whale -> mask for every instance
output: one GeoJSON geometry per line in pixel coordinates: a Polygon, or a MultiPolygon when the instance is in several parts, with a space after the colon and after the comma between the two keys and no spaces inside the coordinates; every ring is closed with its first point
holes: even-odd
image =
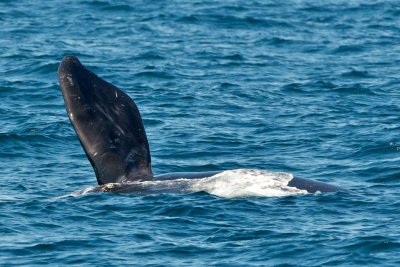
{"type": "MultiPolygon", "coordinates": [[[[69,119],[88,159],[93,169],[101,191],[120,193],[130,193],[139,189],[131,183],[137,181],[157,181],[172,180],[181,178],[194,179],[209,178],[223,171],[192,172],[159,174],[157,175],[152,172],[150,149],[144,125],[138,108],[134,101],[122,90],[101,78],[81,64],[77,57],[70,55],[63,58],[58,69],[58,78],[66,109],[69,119]],[[112,184],[118,186],[106,186],[112,184]]],[[[338,186],[319,181],[301,178],[294,176],[286,185],[311,193],[322,192],[345,192],[349,191],[338,186]]]]}

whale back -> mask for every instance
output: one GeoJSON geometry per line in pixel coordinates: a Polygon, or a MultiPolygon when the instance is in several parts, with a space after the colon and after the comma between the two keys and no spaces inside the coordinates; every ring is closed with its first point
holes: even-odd
{"type": "Polygon", "coordinates": [[[145,180],[152,178],[150,150],[144,127],[139,110],[133,100],[126,94],[118,88],[102,79],[84,67],[75,56],[67,56],[61,62],[58,70],[60,85],[69,118],[74,128],[84,150],[95,172],[98,184],[117,183],[132,180],[145,180]]]}

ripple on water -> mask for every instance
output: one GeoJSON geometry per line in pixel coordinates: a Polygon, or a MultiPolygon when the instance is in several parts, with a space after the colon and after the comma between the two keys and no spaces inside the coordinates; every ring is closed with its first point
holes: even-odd
{"type": "Polygon", "coordinates": [[[0,262],[4,265],[93,265],[248,266],[399,265],[398,207],[399,203],[398,139],[399,56],[400,26],[398,4],[395,0],[338,2],[282,1],[267,2],[255,1],[177,1],[71,1],[67,4],[60,1],[26,1],[22,4],[0,0],[0,74],[0,202],[2,242],[0,246],[0,262]],[[151,148],[154,172],[232,170],[207,179],[137,184],[144,192],[136,194],[99,193],[95,175],[67,118],[57,78],[58,62],[67,54],[75,55],[95,73],[123,89],[135,100],[142,113],[151,148]],[[306,194],[291,191],[283,185],[290,176],[292,171],[296,176],[330,182],[352,190],[353,194],[306,194]]]}

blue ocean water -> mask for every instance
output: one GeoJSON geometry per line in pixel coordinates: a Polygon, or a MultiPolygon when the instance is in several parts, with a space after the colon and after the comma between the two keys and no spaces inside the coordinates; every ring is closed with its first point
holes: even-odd
{"type": "MultiPolygon", "coordinates": [[[[350,1],[170,1],[82,0],[60,1],[14,1],[2,0],[0,7],[0,265],[41,266],[45,265],[146,266],[396,266],[400,265],[400,180],[400,105],[400,2],[392,0],[350,1]],[[58,63],[67,54],[78,56],[84,65],[128,93],[136,102],[142,114],[151,149],[154,172],[226,170],[248,168],[292,173],[300,177],[324,181],[350,189],[354,193],[271,195],[266,192],[234,196],[203,189],[182,193],[136,194],[78,193],[96,185],[96,178],[67,117],[57,78],[58,63]]],[[[259,180],[255,179],[249,187],[259,192],[259,180]]],[[[229,186],[229,182],[224,184],[231,193],[241,188],[229,186]]]]}

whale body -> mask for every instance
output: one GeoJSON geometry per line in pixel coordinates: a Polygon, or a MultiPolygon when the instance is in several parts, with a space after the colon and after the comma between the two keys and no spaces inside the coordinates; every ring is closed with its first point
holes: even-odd
{"type": "MultiPolygon", "coordinates": [[[[170,173],[159,175],[154,175],[151,166],[150,148],[140,113],[134,101],[120,89],[104,80],[83,66],[75,56],[65,56],[61,62],[58,71],[60,85],[69,119],[86,154],[94,170],[101,191],[124,193],[137,191],[137,187],[130,184],[135,181],[157,181],[172,180],[180,178],[195,179],[207,178],[223,172],[221,171],[178,173],[170,173]],[[108,184],[118,184],[118,186],[104,186],[108,184]]],[[[312,193],[319,192],[327,192],[348,191],[337,186],[317,181],[294,177],[286,185],[292,187],[312,193]]]]}

